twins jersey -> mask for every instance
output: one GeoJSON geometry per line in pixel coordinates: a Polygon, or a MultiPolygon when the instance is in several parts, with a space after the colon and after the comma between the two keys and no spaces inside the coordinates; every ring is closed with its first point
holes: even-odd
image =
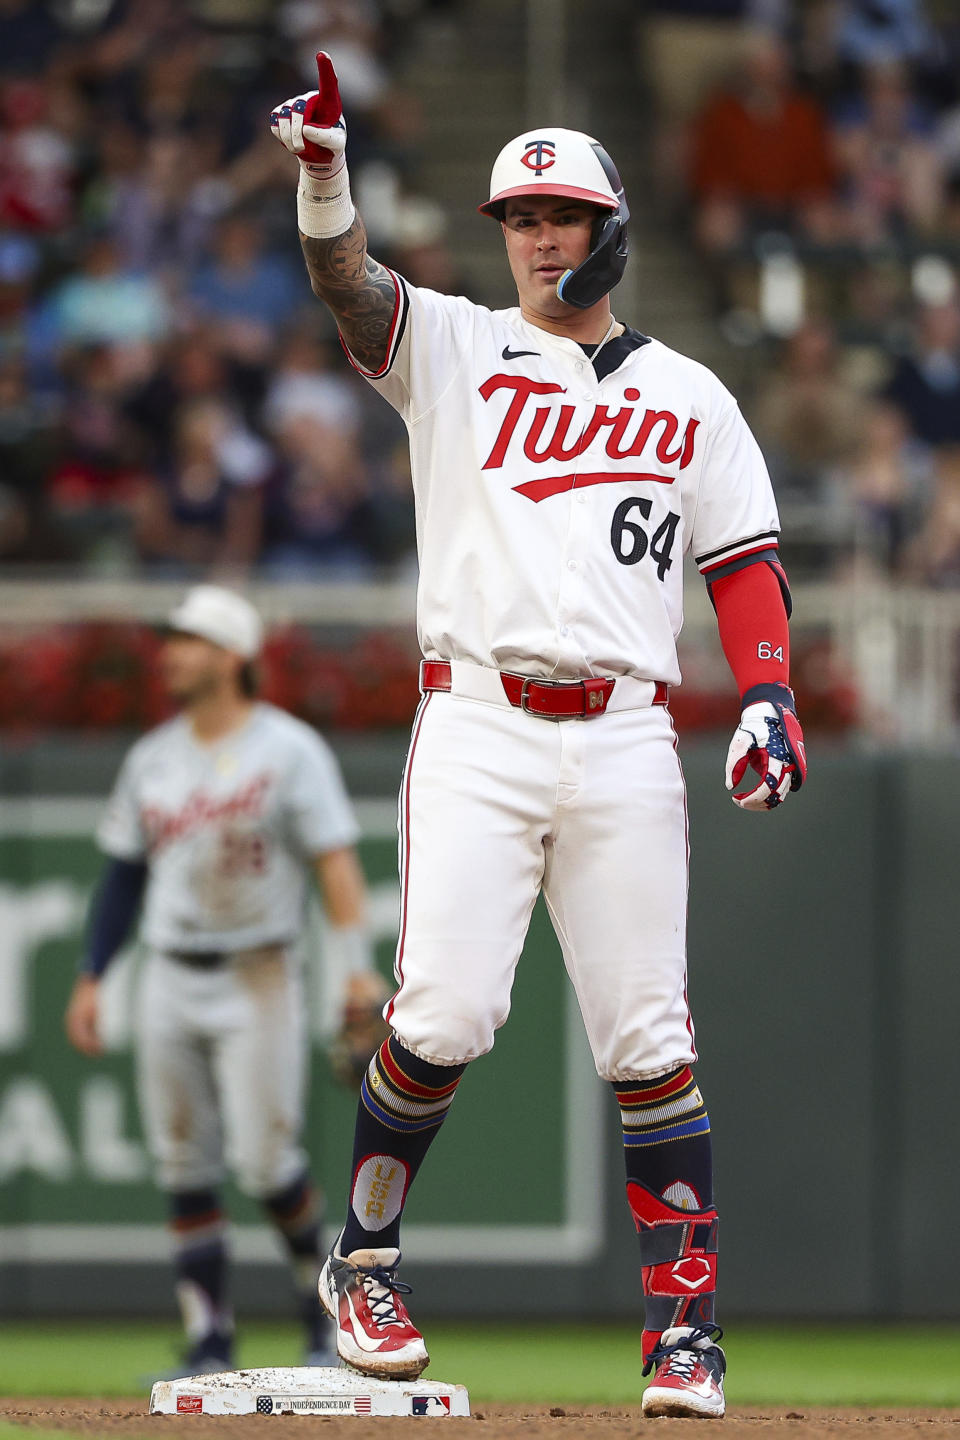
{"type": "Polygon", "coordinates": [[[243,949],[293,940],[300,930],[305,906],[308,863],[317,854],[355,843],[359,830],[335,759],[327,745],[309,726],[271,705],[258,703],[243,727],[211,745],[197,742],[188,719],[180,716],[150,732],[133,747],[124,762],[97,837],[105,853],[125,860],[146,859],[150,868],[141,933],[155,950],[220,950],[243,949]]]}
{"type": "Polygon", "coordinates": [[[617,366],[600,378],[579,343],[528,324],[518,308],[496,311],[397,280],[397,303],[386,364],[375,374],[357,367],[404,418],[409,431],[420,562],[418,625],[423,655],[555,678],[628,675],[675,684],[681,680],[675,642],[682,623],[682,556],[691,549],[703,573],[775,547],[779,523],[766,465],[733,397],[706,367],[635,331],[607,343],[617,366]]]}

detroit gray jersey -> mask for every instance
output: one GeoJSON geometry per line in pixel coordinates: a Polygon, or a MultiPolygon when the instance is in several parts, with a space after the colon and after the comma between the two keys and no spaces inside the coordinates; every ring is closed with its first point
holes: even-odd
{"type": "Polygon", "coordinates": [[[231,950],[293,940],[301,928],[305,903],[308,860],[317,854],[355,843],[358,827],[335,759],[328,745],[309,726],[269,704],[257,703],[244,727],[212,744],[198,743],[187,720],[179,716],[140,739],[126,757],[97,835],[100,846],[109,855],[126,860],[145,859],[150,864],[142,930],[145,942],[156,950],[231,950]]]}

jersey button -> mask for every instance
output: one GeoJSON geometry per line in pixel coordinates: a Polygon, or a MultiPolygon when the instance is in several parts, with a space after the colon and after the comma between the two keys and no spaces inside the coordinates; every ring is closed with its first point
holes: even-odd
{"type": "Polygon", "coordinates": [[[568,570],[572,571],[576,571],[578,567],[578,562],[572,559],[567,562],[567,566],[568,570]]]}

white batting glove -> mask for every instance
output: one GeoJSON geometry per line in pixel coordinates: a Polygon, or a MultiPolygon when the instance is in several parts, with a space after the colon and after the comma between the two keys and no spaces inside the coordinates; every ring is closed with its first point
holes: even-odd
{"type": "Polygon", "coordinates": [[[801,728],[795,712],[793,696],[787,685],[757,686],[743,698],[747,701],[729,747],[726,762],[726,788],[731,790],[742,781],[748,769],[753,769],[760,778],[753,788],[732,794],[732,799],[740,808],[750,811],[763,811],[777,808],[791,791],[800,789],[806,776],[806,752],[801,728]],[[753,698],[759,690],[770,698],[753,698]]]}
{"type": "Polygon", "coordinates": [[[289,99],[271,111],[270,122],[272,132],[289,151],[298,157],[301,177],[298,193],[298,221],[302,232],[318,239],[343,233],[353,221],[355,212],[351,196],[345,158],[346,131],[335,70],[329,56],[323,51],[317,53],[318,89],[289,99]]]}

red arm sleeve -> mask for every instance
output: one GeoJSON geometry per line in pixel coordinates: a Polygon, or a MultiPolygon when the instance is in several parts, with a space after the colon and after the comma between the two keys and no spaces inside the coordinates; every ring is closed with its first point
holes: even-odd
{"type": "Polygon", "coordinates": [[[789,640],[788,617],[784,599],[783,581],[771,562],[754,563],[709,583],[709,590],[717,616],[721,642],[726,658],[736,680],[741,697],[757,685],[789,684],[789,640]]]}

